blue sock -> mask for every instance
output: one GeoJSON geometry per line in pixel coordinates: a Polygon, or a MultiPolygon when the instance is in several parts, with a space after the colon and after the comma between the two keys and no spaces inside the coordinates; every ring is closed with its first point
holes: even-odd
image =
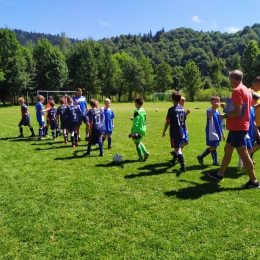
{"type": "Polygon", "coordinates": [[[99,142],[99,146],[100,154],[103,154],[103,142],[101,142],[103,141],[99,142]]]}
{"type": "Polygon", "coordinates": [[[76,132],[74,132],[74,140],[77,142],[78,141],[77,136],[78,136],[76,132]]]}
{"type": "Polygon", "coordinates": [[[202,159],[208,155],[209,153],[210,155],[210,151],[208,147],[200,156],[202,159]]]}
{"type": "Polygon", "coordinates": [[[217,163],[218,161],[218,159],[217,150],[215,150],[211,152],[212,158],[213,158],[213,162],[217,163]]]}
{"type": "Polygon", "coordinates": [[[108,148],[110,148],[112,143],[112,137],[108,137],[108,148]]]}
{"type": "Polygon", "coordinates": [[[75,140],[74,136],[71,136],[71,139],[72,145],[75,145],[75,140]]]}
{"type": "Polygon", "coordinates": [[[89,153],[90,155],[91,149],[91,143],[89,143],[87,149],[87,153],[89,153]]]}
{"type": "Polygon", "coordinates": [[[55,133],[54,129],[53,131],[52,129],[52,134],[53,138],[56,138],[55,133]]]}
{"type": "Polygon", "coordinates": [[[39,133],[38,138],[41,139],[42,137],[42,135],[43,129],[39,129],[39,133]]]}
{"type": "Polygon", "coordinates": [[[184,159],[183,154],[177,154],[177,157],[179,162],[182,167],[184,166],[184,159]]]}

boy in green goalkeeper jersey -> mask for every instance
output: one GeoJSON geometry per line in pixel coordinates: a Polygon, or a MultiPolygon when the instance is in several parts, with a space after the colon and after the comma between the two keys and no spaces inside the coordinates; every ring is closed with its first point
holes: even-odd
{"type": "Polygon", "coordinates": [[[146,113],[144,109],[142,107],[144,101],[142,97],[138,97],[136,98],[135,99],[135,105],[136,109],[134,112],[134,116],[129,119],[133,121],[133,123],[129,137],[132,137],[136,146],[136,149],[139,157],[137,161],[142,162],[147,160],[149,156],[149,154],[146,149],[144,144],[142,142],[143,137],[146,135],[146,113]]]}

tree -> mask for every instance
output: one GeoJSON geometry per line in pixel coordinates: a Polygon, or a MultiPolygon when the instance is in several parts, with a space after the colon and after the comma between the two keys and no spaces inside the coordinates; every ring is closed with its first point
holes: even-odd
{"type": "Polygon", "coordinates": [[[156,74],[154,78],[155,90],[155,91],[164,93],[166,90],[170,89],[173,82],[172,73],[172,69],[170,65],[164,62],[162,63],[156,67],[156,74]]]}
{"type": "Polygon", "coordinates": [[[59,45],[60,49],[64,55],[66,55],[70,49],[72,45],[70,39],[66,37],[66,36],[65,32],[62,32],[61,35],[61,37],[59,41],[59,45]]]}
{"type": "Polygon", "coordinates": [[[259,50],[258,45],[256,41],[253,40],[249,42],[249,43],[245,49],[242,56],[241,63],[241,64],[243,71],[244,74],[243,81],[245,85],[250,86],[252,82],[258,73],[257,69],[256,64],[257,57],[259,53],[259,50]]]}
{"type": "Polygon", "coordinates": [[[193,102],[195,99],[196,94],[200,87],[201,88],[203,84],[202,82],[201,75],[201,74],[197,65],[193,61],[189,61],[186,65],[183,71],[183,76],[182,83],[184,92],[188,94],[189,100],[193,102]]]}
{"type": "Polygon", "coordinates": [[[211,79],[212,86],[216,88],[217,89],[219,89],[221,84],[222,78],[222,71],[225,67],[225,63],[222,59],[218,58],[214,58],[211,64],[210,69],[209,75],[211,79]]]}
{"type": "Polygon", "coordinates": [[[46,39],[41,39],[38,43],[33,52],[33,56],[35,60],[35,74],[36,72],[35,82],[37,85],[37,89],[60,90],[64,85],[68,83],[68,70],[64,55],[62,53],[58,47],[53,47],[50,42],[46,39]]]}

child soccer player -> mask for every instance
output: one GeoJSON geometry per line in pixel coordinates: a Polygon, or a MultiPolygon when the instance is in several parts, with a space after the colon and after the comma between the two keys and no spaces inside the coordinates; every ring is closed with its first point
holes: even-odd
{"type": "Polygon", "coordinates": [[[217,109],[220,105],[220,98],[217,96],[212,96],[211,99],[211,103],[212,107],[208,109],[206,113],[207,117],[206,130],[206,145],[209,146],[202,154],[197,156],[198,161],[200,165],[204,165],[203,160],[204,157],[211,153],[213,161],[213,165],[218,166],[220,165],[218,161],[217,152],[217,148],[219,145],[219,141],[221,141],[221,135],[223,138],[223,140],[225,140],[225,136],[224,132],[221,127],[221,121],[219,117],[220,113],[217,109]]]}
{"type": "Polygon", "coordinates": [[[18,100],[18,102],[21,106],[21,115],[22,117],[18,125],[20,132],[19,138],[20,137],[24,137],[22,125],[27,126],[28,126],[31,132],[31,136],[29,137],[34,137],[35,135],[33,128],[30,123],[30,118],[28,108],[24,103],[24,98],[20,97],[18,100]]]}
{"type": "Polygon", "coordinates": [[[50,124],[50,120],[48,112],[49,109],[50,111],[51,105],[50,107],[50,102],[54,101],[53,100],[53,97],[51,96],[49,96],[47,104],[46,103],[45,109],[48,109],[46,114],[46,119],[47,123],[44,128],[44,136],[48,136],[48,129],[50,124]]]}
{"type": "MultiPolygon", "coordinates": [[[[257,93],[252,93],[252,100],[250,112],[250,122],[249,126],[248,135],[246,136],[247,140],[247,148],[248,152],[252,159],[252,155],[251,155],[256,138],[260,138],[260,134],[256,124],[255,121],[256,116],[255,113],[255,109],[254,107],[260,97],[259,96],[257,93]]],[[[245,172],[245,170],[243,167],[243,162],[241,158],[239,156],[238,163],[238,171],[241,172],[245,172]]]]}
{"type": "Polygon", "coordinates": [[[181,148],[182,146],[182,141],[184,137],[185,127],[185,122],[186,116],[185,111],[183,107],[179,105],[179,103],[181,99],[181,94],[179,91],[175,91],[177,92],[172,93],[172,99],[173,105],[172,107],[168,109],[168,111],[164,128],[162,135],[162,138],[165,138],[165,134],[169,126],[170,126],[170,136],[171,148],[175,148],[173,149],[175,150],[170,153],[173,155],[172,164],[174,167],[175,165],[177,158],[181,166],[180,171],[185,172],[186,170],[185,166],[184,165],[184,159],[181,148]]]}
{"type": "Polygon", "coordinates": [[[107,137],[108,139],[108,149],[112,150],[112,137],[111,137],[114,127],[114,113],[111,109],[110,107],[111,103],[110,99],[105,99],[104,103],[105,107],[104,109],[105,123],[105,133],[102,138],[103,144],[107,137]]]}
{"type": "Polygon", "coordinates": [[[36,116],[39,126],[39,131],[38,140],[42,140],[43,128],[45,124],[44,119],[44,112],[47,112],[49,109],[50,108],[44,109],[43,105],[44,99],[45,98],[41,95],[40,94],[37,98],[36,109],[36,116]]]}
{"type": "Polygon", "coordinates": [[[56,110],[54,101],[51,101],[50,104],[51,109],[48,111],[50,126],[51,127],[53,140],[54,140],[59,136],[60,130],[58,125],[57,116],[58,118],[57,113],[57,108],[56,110]],[[56,133],[55,135],[55,131],[56,129],[56,133]]]}
{"type": "Polygon", "coordinates": [[[77,128],[79,115],[81,114],[81,111],[78,105],[73,105],[73,101],[71,97],[68,97],[67,99],[67,103],[68,105],[63,114],[67,119],[67,128],[70,133],[71,136],[72,148],[75,148],[75,146],[78,146],[77,137],[77,128]]]}
{"type": "Polygon", "coordinates": [[[142,141],[143,137],[145,137],[146,133],[146,113],[143,107],[142,107],[144,102],[143,97],[140,96],[135,98],[135,105],[136,109],[134,112],[134,116],[129,119],[133,121],[133,123],[129,137],[132,137],[136,146],[137,153],[139,157],[137,160],[139,162],[144,162],[148,159],[149,155],[149,152],[147,152],[146,148],[142,141]],[[143,157],[142,153],[143,154],[145,155],[143,157]]]}
{"type": "MultiPolygon", "coordinates": [[[[66,118],[64,116],[64,112],[67,107],[67,100],[66,103],[65,104],[65,99],[63,98],[61,98],[59,102],[60,104],[60,105],[57,109],[57,116],[60,116],[60,129],[64,129],[63,130],[64,143],[67,143],[68,141],[66,122],[66,118]]],[[[67,99],[67,97],[65,98],[67,99]]]]}
{"type": "MultiPolygon", "coordinates": [[[[189,144],[188,131],[186,124],[186,120],[185,120],[184,135],[184,137],[182,141],[182,148],[187,145],[189,144]]],[[[181,106],[184,108],[185,102],[186,100],[184,96],[182,96],[180,101],[179,104],[181,106]]],[[[186,118],[187,120],[187,117],[190,113],[190,109],[187,109],[185,113],[186,114],[186,118]]]]}
{"type": "Polygon", "coordinates": [[[87,115],[87,130],[89,137],[87,150],[83,153],[86,155],[90,155],[91,151],[91,145],[98,143],[100,152],[99,156],[104,156],[103,145],[102,138],[102,134],[104,134],[105,128],[105,123],[104,112],[103,110],[98,108],[98,101],[94,99],[91,99],[89,103],[91,107],[92,108],[88,110],[87,115]]]}

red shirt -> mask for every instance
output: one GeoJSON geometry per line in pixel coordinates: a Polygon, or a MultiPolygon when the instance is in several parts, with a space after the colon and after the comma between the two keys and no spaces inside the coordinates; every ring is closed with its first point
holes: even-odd
{"type": "Polygon", "coordinates": [[[241,114],[239,117],[233,118],[227,118],[226,121],[227,130],[236,131],[248,131],[250,122],[250,111],[252,99],[252,94],[248,89],[247,87],[242,84],[238,85],[233,91],[231,99],[232,99],[233,105],[238,105],[236,104],[242,105],[242,109],[241,114]]]}

